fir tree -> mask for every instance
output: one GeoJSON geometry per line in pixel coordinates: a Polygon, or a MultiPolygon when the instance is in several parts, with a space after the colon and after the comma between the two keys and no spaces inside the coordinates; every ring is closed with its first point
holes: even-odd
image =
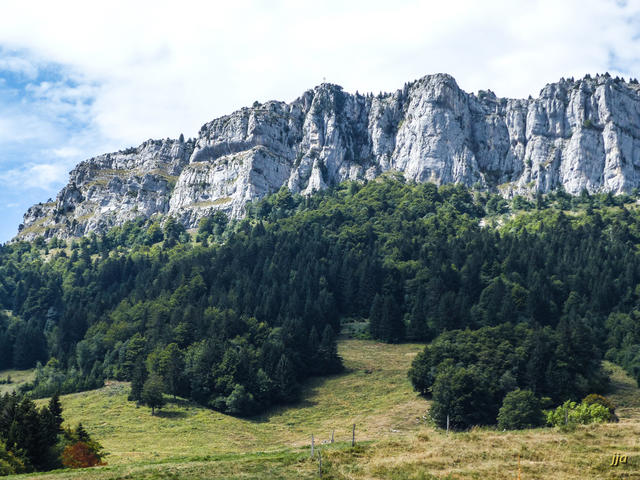
{"type": "Polygon", "coordinates": [[[143,389],[145,382],[147,378],[147,371],[144,362],[139,362],[134,366],[132,379],[131,380],[131,390],[128,399],[131,401],[142,402],[142,397],[143,389]]]}
{"type": "Polygon", "coordinates": [[[337,345],[334,331],[330,325],[326,325],[319,348],[319,355],[322,365],[323,372],[330,373],[339,372],[342,368],[341,360],[337,352],[337,345]]]}
{"type": "Polygon", "coordinates": [[[276,367],[274,374],[274,384],[280,400],[286,402],[290,402],[297,399],[298,391],[299,386],[298,386],[294,369],[286,355],[283,354],[280,359],[276,367]]]}
{"type": "Polygon", "coordinates": [[[378,294],[376,294],[372,303],[369,315],[369,329],[370,333],[373,338],[380,338],[382,325],[384,321],[384,302],[382,297],[378,294]]]}

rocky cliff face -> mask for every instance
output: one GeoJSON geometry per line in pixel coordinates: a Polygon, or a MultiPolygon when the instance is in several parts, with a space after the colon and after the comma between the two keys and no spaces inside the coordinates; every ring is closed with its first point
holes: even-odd
{"type": "Polygon", "coordinates": [[[507,196],[545,192],[561,187],[575,195],[583,190],[621,192],[640,187],[640,86],[604,75],[546,85],[537,99],[499,99],[489,90],[474,95],[462,91],[451,76],[439,73],[416,81],[393,93],[375,96],[344,93],[338,85],[322,84],[289,104],[275,101],[254,105],[203,125],[196,140],[150,140],[134,149],[103,155],[80,163],[70,174],[70,182],[58,195],[55,202],[32,206],[25,215],[18,237],[31,240],[39,235],[65,238],[103,230],[139,216],[173,215],[189,227],[196,227],[200,218],[220,209],[235,217],[242,216],[246,203],[278,190],[283,184],[293,191],[308,194],[346,180],[371,179],[388,170],[401,171],[409,181],[444,183],[457,182],[498,191],[507,196]]]}

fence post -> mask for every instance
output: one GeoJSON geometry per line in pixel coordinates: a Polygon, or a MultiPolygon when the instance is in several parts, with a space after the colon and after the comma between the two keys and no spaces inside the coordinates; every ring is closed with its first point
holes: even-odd
{"type": "Polygon", "coordinates": [[[319,471],[318,469],[319,476],[322,476],[322,463],[321,450],[319,450],[318,455],[318,465],[319,471]]]}
{"type": "Polygon", "coordinates": [[[352,430],[352,447],[355,446],[355,429],[356,425],[354,422],[352,430]]]}
{"type": "Polygon", "coordinates": [[[311,458],[314,458],[314,436],[315,435],[311,434],[311,458]]]}
{"type": "Polygon", "coordinates": [[[332,430],[331,442],[333,445],[334,441],[334,435],[335,429],[332,430]]]}

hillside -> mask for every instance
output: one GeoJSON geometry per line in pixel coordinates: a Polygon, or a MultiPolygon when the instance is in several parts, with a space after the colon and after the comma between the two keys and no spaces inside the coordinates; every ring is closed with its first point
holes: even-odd
{"type": "Polygon", "coordinates": [[[11,393],[22,385],[33,381],[36,372],[32,369],[28,370],[8,370],[0,371],[0,382],[5,382],[8,378],[12,379],[10,383],[0,383],[0,395],[7,393],[11,393]]]}
{"type": "MultiPolygon", "coordinates": [[[[157,458],[181,459],[218,444],[210,432],[225,434],[220,455],[265,451],[294,460],[312,432],[320,442],[334,430],[340,441],[355,421],[359,440],[393,438],[403,431],[426,414],[427,406],[409,387],[406,374],[417,391],[431,395],[432,419],[442,427],[451,416],[453,431],[499,424],[499,409],[517,389],[531,396],[539,412],[533,425],[543,425],[541,410],[608,390],[604,359],[621,365],[637,382],[639,373],[640,223],[637,195],[549,193],[532,201],[518,196],[509,201],[498,195],[468,190],[463,186],[408,182],[400,176],[388,175],[365,184],[350,181],[306,198],[284,189],[250,206],[245,219],[230,221],[221,214],[206,218],[191,234],[175,221],[130,222],[103,235],[89,235],[76,242],[17,242],[0,247],[0,368],[23,369],[36,366],[34,383],[20,387],[36,398],[85,391],[67,399],[74,418],[91,425],[93,436],[116,439],[110,446],[114,469],[129,456],[147,464],[157,458]],[[337,333],[344,331],[390,343],[429,342],[425,350],[407,343],[400,347],[353,343],[341,344],[345,366],[338,354],[337,333]],[[134,400],[158,407],[164,394],[182,398],[157,417],[147,417],[148,409],[136,409],[134,400]],[[397,366],[385,353],[404,350],[415,355],[397,366]],[[414,412],[411,402],[420,402],[422,414],[414,412]],[[183,418],[196,422],[184,431],[183,418]],[[115,427],[105,420],[106,414],[117,420],[115,427]]],[[[3,440],[11,453],[34,444],[26,459],[43,470],[59,465],[53,449],[41,457],[38,442],[22,443],[11,423],[28,419],[20,412],[36,410],[24,400],[24,411],[5,399],[15,416],[1,417],[3,440]]],[[[56,441],[50,414],[59,408],[42,412],[42,431],[56,441]]],[[[544,430],[541,442],[548,448],[551,430],[544,430]]],[[[334,464],[350,462],[348,456],[334,464]]]]}
{"type": "MultiPolygon", "coordinates": [[[[512,352],[504,362],[484,362],[475,382],[491,390],[490,413],[479,423],[492,424],[505,394],[516,386],[538,392],[558,404],[604,388],[598,362],[606,356],[637,377],[640,360],[636,352],[640,331],[636,326],[640,257],[635,253],[640,242],[640,219],[635,196],[549,194],[532,202],[518,196],[508,203],[500,196],[470,191],[461,186],[410,183],[389,175],[363,185],[351,181],[308,198],[283,189],[250,207],[246,220],[230,222],[222,216],[207,217],[192,236],[176,222],[131,222],[100,236],[91,235],[69,245],[61,241],[6,244],[0,251],[0,304],[13,315],[0,314],[0,368],[29,368],[40,362],[32,392],[36,397],[96,388],[105,379],[128,380],[141,387],[148,373],[163,376],[167,391],[229,414],[255,414],[267,407],[295,400],[298,380],[341,371],[334,340],[343,323],[355,320],[373,338],[388,342],[433,340],[453,329],[499,329],[512,352]],[[526,330],[526,335],[499,326],[510,323],[526,330]],[[495,375],[510,377],[499,386],[490,384],[495,375]]],[[[468,367],[473,361],[463,348],[458,354],[468,367]]],[[[420,391],[426,391],[432,380],[427,379],[420,391]]]]}
{"type": "MultiPolygon", "coordinates": [[[[346,373],[335,376],[306,382],[300,402],[294,405],[272,409],[265,414],[247,419],[242,419],[224,415],[183,400],[168,404],[158,416],[152,417],[148,408],[136,408],[134,403],[127,401],[128,384],[113,382],[101,389],[62,397],[66,424],[73,425],[80,421],[93,436],[100,441],[108,452],[108,467],[82,471],[81,478],[118,478],[126,472],[134,472],[134,478],[168,478],[177,472],[190,478],[209,478],[213,474],[223,477],[234,472],[243,478],[298,478],[306,473],[312,479],[316,466],[308,460],[310,435],[314,434],[318,446],[330,440],[333,429],[337,449],[350,443],[352,423],[356,423],[356,438],[359,443],[391,438],[418,431],[428,403],[413,392],[406,375],[409,364],[421,347],[413,344],[395,346],[360,340],[341,341],[339,351],[345,361],[346,373]]],[[[77,478],[78,472],[58,472],[37,478],[77,478]]],[[[29,476],[7,477],[24,478],[29,476]]]]}
{"type": "Polygon", "coordinates": [[[307,382],[300,402],[294,405],[271,409],[266,413],[247,420],[222,414],[180,399],[175,403],[170,402],[157,417],[152,417],[148,408],[136,408],[134,403],[127,401],[129,383],[111,382],[102,389],[65,396],[62,401],[68,423],[73,424],[74,417],[80,419],[89,432],[96,435],[110,454],[107,461],[112,465],[125,464],[134,461],[233,453],[253,451],[270,451],[307,445],[313,432],[318,443],[329,439],[334,428],[336,440],[345,441],[351,436],[351,424],[356,423],[358,440],[371,440],[392,435],[392,430],[405,431],[416,430],[416,419],[424,414],[428,404],[414,393],[406,376],[409,363],[420,349],[419,345],[392,346],[368,341],[348,340],[341,342],[339,351],[345,360],[347,373],[307,382]]]}
{"type": "MultiPolygon", "coordinates": [[[[76,478],[97,479],[133,478],[138,479],[317,478],[317,462],[309,459],[309,436],[313,432],[318,443],[329,439],[334,427],[336,444],[321,445],[325,467],[324,478],[345,479],[516,479],[520,455],[521,479],[553,478],[558,480],[636,478],[640,473],[640,448],[636,440],[640,430],[640,391],[619,367],[607,363],[615,387],[611,397],[619,406],[620,423],[583,426],[568,434],[551,428],[502,433],[494,429],[474,429],[468,432],[446,434],[424,422],[427,403],[412,392],[405,373],[419,345],[384,345],[368,341],[342,340],[339,350],[348,370],[342,375],[309,383],[299,404],[274,410],[263,416],[242,420],[216,413],[182,401],[167,406],[162,415],[152,418],[147,408],[137,409],[125,399],[125,385],[116,383],[99,390],[63,397],[66,422],[71,424],[81,420],[110,453],[108,466],[86,470],[51,472],[33,478],[59,480],[76,478]],[[628,464],[617,468],[609,467],[612,453],[629,454],[628,464]],[[350,449],[350,424],[357,422],[357,449],[350,449]]],[[[7,478],[32,478],[29,474],[7,478]]]]}
{"type": "Polygon", "coordinates": [[[290,103],[271,101],[243,109],[204,124],[195,139],[149,140],[137,147],[93,157],[77,165],[70,174],[69,183],[50,201],[32,206],[25,214],[17,239],[80,237],[91,232],[102,233],[112,227],[139,218],[173,216],[188,229],[197,227],[199,220],[221,210],[235,219],[244,216],[246,205],[286,186],[294,193],[308,194],[349,180],[368,181],[388,171],[401,172],[408,180],[441,184],[458,183],[511,196],[516,194],[531,195],[562,189],[577,196],[581,191],[627,193],[640,185],[640,85],[606,75],[562,80],[544,87],[537,98],[517,99],[499,98],[489,90],[472,94],[462,91],[451,76],[437,73],[406,84],[400,90],[375,96],[345,93],[340,86],[323,83],[290,103]]]}

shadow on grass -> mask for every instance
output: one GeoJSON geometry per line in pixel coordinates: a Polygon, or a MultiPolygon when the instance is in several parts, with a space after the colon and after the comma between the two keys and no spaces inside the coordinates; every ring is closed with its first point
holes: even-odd
{"type": "Polygon", "coordinates": [[[293,402],[273,406],[265,412],[255,416],[249,417],[243,417],[247,420],[253,423],[266,423],[270,421],[271,417],[282,414],[285,410],[294,409],[311,408],[319,403],[313,399],[317,396],[319,390],[323,389],[329,380],[345,376],[354,372],[346,367],[342,372],[335,374],[310,378],[303,382],[300,389],[300,395],[298,400],[293,402]]]}
{"type": "MultiPolygon", "coordinates": [[[[297,401],[284,404],[274,405],[264,412],[254,416],[241,416],[231,415],[257,424],[270,422],[272,417],[279,415],[290,409],[297,409],[310,408],[315,406],[319,403],[314,399],[329,380],[338,378],[352,374],[360,370],[359,368],[352,368],[346,367],[339,373],[322,376],[312,377],[302,382],[300,389],[300,395],[297,401]]],[[[186,398],[180,397],[173,398],[168,396],[164,396],[168,406],[174,406],[184,410],[178,410],[164,409],[156,411],[155,416],[162,418],[175,419],[189,417],[189,408],[206,408],[206,407],[186,398]]],[[[228,413],[220,412],[226,415],[230,415],[228,413]]]]}
{"type": "Polygon", "coordinates": [[[155,416],[162,418],[174,419],[181,418],[185,418],[187,417],[187,413],[183,411],[169,410],[157,410],[155,414],[155,416]]]}
{"type": "Polygon", "coordinates": [[[186,408],[194,406],[199,406],[198,404],[191,400],[181,397],[175,397],[177,398],[169,397],[165,397],[166,402],[180,407],[186,408]]]}

